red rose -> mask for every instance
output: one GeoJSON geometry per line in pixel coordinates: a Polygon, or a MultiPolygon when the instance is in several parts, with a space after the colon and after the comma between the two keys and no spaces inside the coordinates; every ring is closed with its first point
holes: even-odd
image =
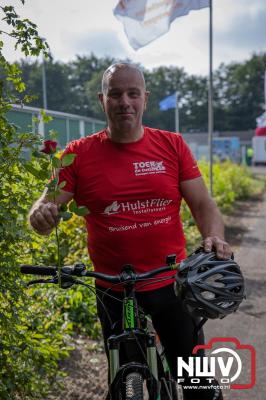
{"type": "Polygon", "coordinates": [[[40,151],[46,154],[52,154],[56,152],[56,148],[58,143],[56,141],[50,140],[46,140],[43,142],[43,146],[41,150],[40,151]]]}

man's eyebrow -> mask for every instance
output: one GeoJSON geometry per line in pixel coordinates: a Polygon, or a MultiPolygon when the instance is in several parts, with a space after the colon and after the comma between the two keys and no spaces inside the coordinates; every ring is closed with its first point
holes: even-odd
{"type": "MultiPolygon", "coordinates": [[[[123,90],[117,87],[116,89],[115,87],[113,88],[108,89],[108,93],[119,93],[123,91],[123,90]]],[[[141,91],[141,89],[137,87],[130,87],[125,90],[127,91],[134,91],[140,93],[141,91]]]]}
{"type": "Polygon", "coordinates": [[[122,90],[117,87],[113,87],[115,88],[108,88],[108,92],[115,92],[113,91],[117,92],[120,92],[122,90]]]}
{"type": "Polygon", "coordinates": [[[141,91],[140,88],[136,87],[131,87],[127,89],[132,91],[133,91],[133,90],[141,92],[139,91],[141,91]]]}

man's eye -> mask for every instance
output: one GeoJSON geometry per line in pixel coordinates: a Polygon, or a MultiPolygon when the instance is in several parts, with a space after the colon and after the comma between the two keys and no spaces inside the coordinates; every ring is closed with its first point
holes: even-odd
{"type": "Polygon", "coordinates": [[[115,93],[114,93],[109,96],[112,98],[119,98],[119,94],[115,93]]]}
{"type": "Polygon", "coordinates": [[[129,96],[132,97],[133,97],[135,98],[139,96],[139,93],[135,91],[131,91],[133,92],[129,92],[129,96]]]}

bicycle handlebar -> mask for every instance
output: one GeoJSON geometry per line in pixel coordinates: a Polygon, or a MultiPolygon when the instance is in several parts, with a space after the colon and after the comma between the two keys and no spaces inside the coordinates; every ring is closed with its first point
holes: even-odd
{"type": "MultiPolygon", "coordinates": [[[[110,283],[125,283],[131,281],[135,282],[150,278],[160,273],[177,269],[177,265],[175,259],[175,255],[170,255],[166,257],[166,261],[168,265],[152,270],[152,271],[139,274],[136,274],[133,266],[129,265],[124,266],[121,273],[117,275],[109,275],[102,273],[91,271],[86,270],[86,266],[84,264],[80,263],[64,266],[61,269],[61,274],[66,282],[68,276],[70,282],[74,283],[72,276],[81,277],[91,277],[110,283]]],[[[25,265],[21,265],[20,268],[21,273],[25,274],[38,275],[58,277],[58,268],[53,266],[43,266],[25,265]]],[[[58,283],[57,279],[53,281],[43,281],[43,283],[58,283]]],[[[40,279],[38,283],[42,283],[40,279]]]]}
{"type": "Polygon", "coordinates": [[[40,275],[47,276],[54,276],[57,274],[57,270],[55,267],[49,266],[41,266],[25,265],[21,265],[20,268],[20,272],[24,274],[40,275]]]}

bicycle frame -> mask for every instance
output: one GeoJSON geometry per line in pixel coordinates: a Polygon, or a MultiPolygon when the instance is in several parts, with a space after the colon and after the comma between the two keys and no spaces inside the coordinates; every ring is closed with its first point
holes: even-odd
{"type": "MultiPolygon", "coordinates": [[[[161,400],[160,392],[161,384],[158,372],[158,367],[157,354],[161,359],[165,374],[165,378],[170,379],[170,371],[165,357],[161,357],[161,355],[157,349],[156,344],[156,334],[147,328],[147,315],[143,316],[136,299],[135,294],[135,284],[131,282],[125,284],[124,288],[123,309],[123,332],[118,335],[113,335],[108,338],[109,363],[110,385],[110,394],[115,397],[120,380],[124,373],[135,371],[140,373],[147,381],[151,397],[157,400],[161,400]],[[131,360],[125,364],[120,365],[120,359],[119,355],[121,342],[129,344],[133,340],[138,344],[141,342],[143,346],[143,352],[145,352],[145,357],[146,363],[141,363],[131,360]]],[[[126,265],[123,270],[127,273],[134,272],[130,265],[126,265]]]]}
{"type": "MultiPolygon", "coordinates": [[[[55,267],[37,266],[33,266],[25,265],[21,266],[21,272],[26,274],[39,275],[48,275],[54,277],[48,280],[38,279],[30,282],[27,284],[44,283],[61,283],[61,287],[66,289],[74,284],[81,284],[85,286],[91,286],[73,277],[92,277],[116,284],[122,284],[124,288],[123,309],[123,328],[121,334],[117,335],[113,335],[108,338],[110,389],[111,398],[118,398],[116,393],[121,393],[121,386],[123,386],[123,377],[132,372],[139,373],[144,380],[146,380],[150,399],[161,400],[160,391],[161,386],[160,381],[161,378],[158,373],[157,352],[156,346],[155,333],[148,331],[146,317],[138,306],[135,294],[135,283],[152,277],[159,273],[178,269],[175,261],[175,255],[169,255],[166,259],[168,265],[142,274],[136,274],[132,265],[124,265],[121,275],[112,276],[92,271],[87,271],[84,264],[78,264],[62,267],[62,274],[59,280],[58,272],[55,267]],[[120,347],[121,343],[132,344],[142,347],[139,352],[144,357],[144,361],[136,359],[120,365],[120,347]]],[[[170,378],[169,370],[166,366],[166,372],[170,378]]],[[[167,386],[165,390],[169,393],[167,386]]]]}

